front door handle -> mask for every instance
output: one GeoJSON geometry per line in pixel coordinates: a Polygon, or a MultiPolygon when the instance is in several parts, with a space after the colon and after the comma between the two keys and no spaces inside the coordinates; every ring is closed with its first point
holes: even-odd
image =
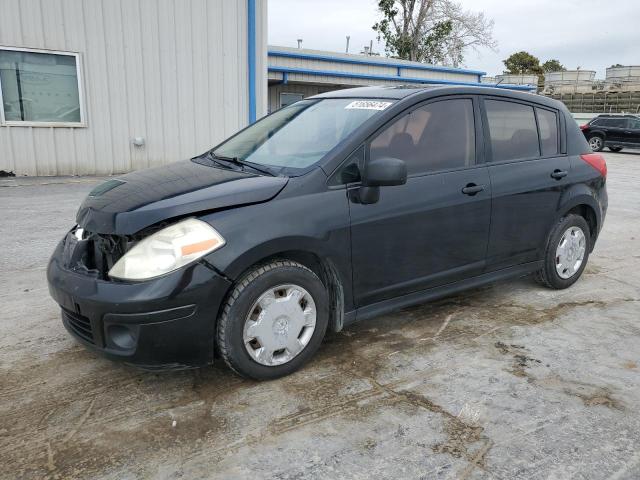
{"type": "Polygon", "coordinates": [[[557,169],[552,172],[551,175],[551,177],[558,180],[563,178],[568,175],[568,171],[565,171],[557,169]]]}
{"type": "Polygon", "coordinates": [[[469,183],[463,188],[462,189],[462,193],[468,195],[472,196],[484,190],[484,186],[482,185],[477,185],[473,183],[469,183]]]}

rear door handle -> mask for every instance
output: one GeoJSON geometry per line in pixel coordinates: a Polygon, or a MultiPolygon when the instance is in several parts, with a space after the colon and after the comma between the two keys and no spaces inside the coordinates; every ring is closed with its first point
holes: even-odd
{"type": "Polygon", "coordinates": [[[551,175],[551,177],[558,180],[563,178],[568,175],[568,171],[565,171],[557,169],[552,172],[551,175]]]}
{"type": "Polygon", "coordinates": [[[477,185],[473,183],[469,183],[463,188],[462,189],[462,193],[468,195],[472,196],[484,190],[484,186],[482,185],[477,185]]]}

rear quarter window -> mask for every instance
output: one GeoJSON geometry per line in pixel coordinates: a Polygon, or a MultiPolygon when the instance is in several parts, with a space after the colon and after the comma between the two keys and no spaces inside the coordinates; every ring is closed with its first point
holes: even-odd
{"type": "Polygon", "coordinates": [[[551,156],[559,153],[559,143],[558,120],[556,113],[545,109],[536,108],[542,151],[542,156],[551,156]]]}
{"type": "Polygon", "coordinates": [[[506,101],[496,100],[484,100],[485,108],[487,117],[493,161],[500,161],[533,158],[540,156],[538,134],[533,106],[506,101]]]}

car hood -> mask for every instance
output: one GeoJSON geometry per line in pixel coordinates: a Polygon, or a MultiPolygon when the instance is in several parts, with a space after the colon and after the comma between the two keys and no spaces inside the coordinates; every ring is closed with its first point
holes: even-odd
{"type": "Polygon", "coordinates": [[[267,201],[276,196],[287,183],[288,177],[274,177],[257,175],[241,171],[224,169],[202,165],[188,160],[160,167],[152,168],[120,176],[102,183],[92,190],[79,208],[76,218],[78,225],[88,231],[95,233],[129,235],[137,232],[146,227],[174,217],[242,205],[267,201]]]}

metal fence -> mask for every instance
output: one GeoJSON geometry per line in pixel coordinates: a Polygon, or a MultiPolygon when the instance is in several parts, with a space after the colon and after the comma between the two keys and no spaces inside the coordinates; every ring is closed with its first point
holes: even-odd
{"type": "Polygon", "coordinates": [[[621,113],[640,113],[640,91],[618,92],[601,92],[590,93],[559,93],[545,95],[551,98],[558,100],[564,103],[571,112],[621,113]]]}

